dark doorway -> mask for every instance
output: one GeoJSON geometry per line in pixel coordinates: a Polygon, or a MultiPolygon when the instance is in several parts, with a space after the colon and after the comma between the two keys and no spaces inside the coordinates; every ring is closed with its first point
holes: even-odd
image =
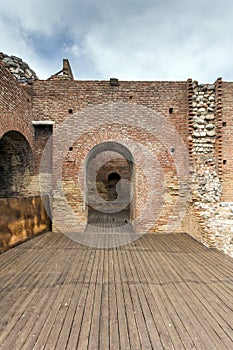
{"type": "Polygon", "coordinates": [[[30,146],[28,142],[24,136],[20,133],[16,131],[8,131],[0,140],[0,197],[4,197],[15,196],[21,195],[31,180],[31,176],[34,169],[32,151],[30,146]]]}
{"type": "Polygon", "coordinates": [[[108,201],[115,201],[117,199],[118,195],[116,186],[119,181],[121,180],[121,176],[116,172],[115,172],[108,174],[108,201]]]}
{"type": "Polygon", "coordinates": [[[105,142],[94,147],[90,152],[86,160],[86,187],[85,185],[86,208],[88,212],[88,223],[94,226],[98,224],[98,228],[102,227],[102,229],[106,228],[121,227],[127,224],[129,225],[133,216],[132,207],[131,193],[133,178],[133,170],[134,164],[132,155],[127,148],[120,144],[115,142],[105,142]]]}

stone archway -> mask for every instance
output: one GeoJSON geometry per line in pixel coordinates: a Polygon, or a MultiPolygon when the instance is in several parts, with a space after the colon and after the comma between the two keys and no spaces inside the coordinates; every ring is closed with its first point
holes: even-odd
{"type": "Polygon", "coordinates": [[[133,204],[134,198],[133,194],[134,174],[134,162],[132,154],[126,147],[119,143],[115,142],[104,142],[94,147],[89,153],[86,159],[85,168],[85,205],[88,212],[88,224],[97,225],[102,228],[106,225],[110,228],[123,227],[131,222],[134,216],[133,210],[134,206],[133,204]]]}
{"type": "Polygon", "coordinates": [[[31,148],[28,142],[24,136],[20,133],[16,131],[9,131],[3,135],[3,136],[0,140],[0,197],[8,197],[21,195],[24,190],[27,186],[31,179],[31,175],[33,174],[34,165],[33,164],[33,157],[31,148]]]}

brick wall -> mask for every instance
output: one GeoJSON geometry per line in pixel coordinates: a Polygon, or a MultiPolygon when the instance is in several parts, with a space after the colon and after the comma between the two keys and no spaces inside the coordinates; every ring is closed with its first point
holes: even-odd
{"type": "Polygon", "coordinates": [[[32,106],[31,97],[24,86],[19,84],[9,71],[0,63],[0,104],[1,108],[0,121],[0,138],[7,132],[11,130],[15,130],[23,134],[28,141],[32,149],[34,149],[33,131],[33,127],[31,123],[32,117],[32,106]]]}
{"type": "MultiPolygon", "coordinates": [[[[187,82],[119,82],[119,86],[111,86],[108,81],[74,81],[56,78],[46,81],[36,81],[33,85],[33,120],[51,120],[55,122],[54,129],[54,169],[55,180],[61,176],[61,168],[63,168],[63,187],[68,204],[71,204],[80,224],[79,229],[83,230],[87,220],[87,214],[84,203],[85,192],[84,185],[84,177],[77,183],[77,175],[85,172],[83,165],[90,151],[97,145],[109,141],[117,142],[127,147],[134,157],[135,161],[135,176],[134,217],[140,217],[133,227],[138,230],[157,232],[166,230],[168,221],[177,200],[179,189],[176,165],[171,153],[180,146],[172,143],[174,130],[161,137],[171,141],[168,148],[158,136],[165,133],[166,123],[172,125],[179,136],[187,145],[187,82]],[[144,216],[142,211],[150,192],[154,193],[151,199],[150,211],[144,216]],[[143,146],[145,150],[155,162],[146,161],[135,145],[143,146]],[[70,125],[63,138],[61,137],[62,129],[62,123],[70,125]],[[155,123],[155,119],[158,115],[162,117],[164,125],[158,118],[158,124],[155,123]],[[149,171],[150,183],[148,183],[145,170],[149,171]],[[59,158],[65,158],[60,163],[59,158]]],[[[59,212],[63,223],[65,209],[60,198],[56,201],[54,210],[59,212]]],[[[72,218],[68,215],[66,219],[68,228],[71,227],[72,218]]]]}
{"type": "MultiPolygon", "coordinates": [[[[186,231],[204,244],[221,248],[230,246],[231,226],[230,208],[221,207],[221,202],[231,202],[233,197],[233,137],[233,83],[222,82],[220,78],[213,84],[199,85],[190,79],[186,82],[154,82],[120,81],[114,86],[108,81],[74,81],[68,76],[55,76],[45,81],[34,81],[32,85],[23,86],[18,83],[0,63],[0,99],[1,113],[0,137],[10,130],[16,130],[25,136],[31,147],[35,166],[34,174],[38,174],[41,169],[44,173],[44,182],[48,181],[48,187],[44,191],[53,191],[54,201],[54,229],[59,228],[59,219],[70,230],[73,223],[78,223],[78,229],[82,231],[86,225],[88,213],[84,198],[87,194],[86,181],[86,164],[88,157],[96,146],[110,141],[124,146],[133,157],[133,169],[127,168],[127,162],[121,152],[107,162],[98,174],[97,185],[102,196],[106,198],[106,177],[109,171],[126,172],[132,184],[134,195],[130,208],[135,231],[164,232],[172,231],[175,226],[176,231],[186,231]],[[47,149],[47,153],[43,153],[46,144],[53,132],[53,139],[47,149]],[[184,182],[191,183],[192,197],[188,198],[188,188],[184,182]],[[42,122],[33,128],[32,120],[42,122]],[[52,126],[45,123],[49,121],[55,122],[52,126]],[[53,180],[51,183],[51,171],[53,171],[53,180]],[[73,212],[66,211],[69,206],[73,212]],[[188,176],[191,170],[192,179],[188,176]]],[[[36,175],[30,186],[23,194],[32,194],[39,190],[36,175]]]]}
{"type": "Polygon", "coordinates": [[[222,189],[223,190],[222,197],[222,201],[233,202],[233,83],[223,82],[222,89],[223,89],[222,94],[222,125],[221,129],[222,135],[222,189]]]}
{"type": "MultiPolygon", "coordinates": [[[[181,136],[186,140],[187,138],[187,126],[186,122],[187,114],[187,103],[186,82],[138,82],[120,81],[118,86],[110,86],[109,81],[76,81],[60,79],[52,79],[45,81],[35,81],[33,84],[33,118],[36,120],[54,120],[56,124],[64,121],[70,115],[71,109],[73,114],[85,107],[102,103],[115,102],[133,103],[153,109],[156,112],[168,117],[169,119],[176,127],[181,136]],[[169,108],[173,108],[172,114],[169,114],[169,108]]],[[[90,126],[92,121],[90,119],[90,126]]]]}
{"type": "Polygon", "coordinates": [[[36,173],[36,147],[32,122],[32,102],[30,92],[30,85],[25,86],[17,82],[11,73],[0,63],[0,198],[0,252],[13,245],[22,241],[36,234],[50,230],[50,221],[45,211],[41,198],[34,195],[38,193],[38,183],[36,173]]]}

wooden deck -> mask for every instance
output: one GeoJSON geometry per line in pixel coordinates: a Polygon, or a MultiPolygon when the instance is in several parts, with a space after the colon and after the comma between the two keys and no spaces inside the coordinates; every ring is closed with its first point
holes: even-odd
{"type": "Polygon", "coordinates": [[[233,349],[233,304],[233,260],[219,252],[207,249],[185,234],[147,235],[134,242],[122,247],[110,249],[97,249],[85,247],[70,240],[61,234],[49,233],[25,243],[0,255],[0,350],[33,349],[102,349],[133,349],[187,349],[214,350],[233,349]]]}
{"type": "Polygon", "coordinates": [[[85,233],[89,233],[93,234],[93,232],[97,234],[102,233],[106,234],[108,236],[112,233],[118,234],[127,233],[133,233],[134,231],[132,226],[130,222],[129,215],[130,217],[129,211],[123,210],[116,213],[105,213],[99,212],[95,210],[90,210],[89,213],[88,221],[87,225],[85,229],[85,233]]]}

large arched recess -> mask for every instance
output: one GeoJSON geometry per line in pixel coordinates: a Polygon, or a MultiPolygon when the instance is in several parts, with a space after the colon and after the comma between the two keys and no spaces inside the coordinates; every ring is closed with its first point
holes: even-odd
{"type": "Polygon", "coordinates": [[[134,193],[134,160],[131,152],[123,145],[117,142],[107,141],[93,147],[85,159],[85,194],[84,199],[85,203],[85,207],[88,213],[88,222],[93,221],[93,217],[100,221],[100,215],[103,218],[111,214],[113,218],[119,214],[124,213],[124,218],[132,222],[134,215],[134,202],[135,198],[134,193]],[[93,216],[93,211],[96,214],[93,216]]]}
{"type": "Polygon", "coordinates": [[[31,180],[34,170],[34,164],[32,151],[30,145],[25,137],[18,131],[13,130],[5,133],[0,140],[0,197],[8,197],[21,195],[31,180]]]}

